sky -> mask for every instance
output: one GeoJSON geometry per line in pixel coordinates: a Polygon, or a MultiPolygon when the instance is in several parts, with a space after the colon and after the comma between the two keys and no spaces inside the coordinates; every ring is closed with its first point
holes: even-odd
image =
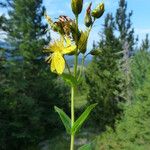
{"type": "MultiPolygon", "coordinates": [[[[135,35],[138,35],[140,41],[145,38],[146,33],[149,33],[150,35],[150,0],[127,0],[128,6],[128,11],[129,13],[132,9],[133,11],[133,15],[131,19],[132,19],[133,26],[135,30],[135,35]]],[[[48,15],[49,15],[54,19],[58,17],[60,15],[64,14],[73,18],[74,18],[72,11],[71,12],[70,0],[44,0],[44,4],[46,7],[48,15]]],[[[111,11],[114,15],[118,6],[118,0],[104,0],[105,4],[105,13],[101,19],[97,20],[92,31],[90,35],[89,43],[88,47],[92,49],[92,45],[93,41],[98,41],[100,35],[99,34],[102,28],[102,25],[104,21],[104,19],[107,13],[111,13],[111,11]]],[[[90,1],[91,3],[92,1],[92,9],[96,7],[97,4],[101,2],[101,0],[84,0],[84,7],[79,19],[79,25],[81,29],[85,29],[84,26],[83,20],[85,13],[85,11],[90,1]]],[[[52,37],[53,35],[55,37],[56,35],[52,33],[52,37]]]]}
{"type": "MultiPolygon", "coordinates": [[[[145,39],[145,34],[148,33],[150,34],[150,0],[127,0],[128,6],[128,11],[129,13],[132,9],[133,11],[133,15],[131,19],[132,19],[133,26],[135,30],[135,35],[138,35],[140,42],[144,37],[145,39]]],[[[66,15],[74,19],[74,16],[71,10],[70,1],[72,0],[43,0],[43,4],[46,8],[48,16],[49,15],[54,20],[60,15],[66,15]]],[[[93,41],[98,41],[98,40],[100,36],[99,34],[102,28],[102,25],[104,21],[104,19],[107,13],[111,13],[111,11],[114,15],[118,6],[118,0],[104,0],[105,6],[105,12],[102,18],[98,19],[95,24],[90,35],[88,47],[90,48],[88,49],[92,48],[92,45],[93,41]]],[[[79,17],[79,25],[80,29],[84,30],[85,28],[83,19],[85,14],[85,11],[90,1],[91,3],[92,1],[92,9],[93,9],[102,1],[100,0],[84,0],[84,5],[83,10],[79,17]]],[[[51,32],[52,39],[53,38],[57,38],[57,35],[53,32],[51,32]]],[[[1,9],[0,10],[0,15],[4,13],[7,10],[1,9]]]]}

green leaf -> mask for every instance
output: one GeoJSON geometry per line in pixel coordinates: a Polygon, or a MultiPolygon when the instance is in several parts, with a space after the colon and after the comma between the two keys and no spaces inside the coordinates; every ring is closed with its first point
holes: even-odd
{"type": "Polygon", "coordinates": [[[73,76],[69,74],[64,73],[63,72],[62,77],[64,80],[65,82],[66,80],[66,84],[67,83],[71,86],[76,86],[77,84],[77,79],[73,76]]]}
{"type": "Polygon", "coordinates": [[[55,106],[54,108],[55,110],[59,115],[65,127],[68,134],[72,133],[71,132],[71,120],[67,114],[61,109],[55,106]]]}
{"type": "Polygon", "coordinates": [[[92,150],[91,144],[90,143],[85,145],[84,145],[79,148],[78,150],[92,150]]]}
{"type": "Polygon", "coordinates": [[[103,72],[104,76],[108,77],[112,74],[107,70],[104,70],[103,72]]]}
{"type": "Polygon", "coordinates": [[[89,115],[90,113],[94,108],[97,104],[96,102],[95,104],[93,104],[87,107],[87,108],[75,122],[73,126],[71,132],[72,130],[72,134],[75,134],[80,128],[85,121],[89,115]]]}

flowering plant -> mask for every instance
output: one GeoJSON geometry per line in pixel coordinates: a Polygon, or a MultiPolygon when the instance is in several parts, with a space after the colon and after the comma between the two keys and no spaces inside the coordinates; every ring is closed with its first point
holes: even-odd
{"type": "MultiPolygon", "coordinates": [[[[55,106],[55,109],[58,113],[66,129],[67,133],[71,135],[70,150],[74,150],[74,145],[75,135],[79,130],[91,112],[97,104],[93,104],[87,107],[85,111],[81,114],[79,118],[75,120],[74,104],[75,88],[79,85],[79,81],[81,76],[83,72],[83,67],[81,67],[79,71],[78,62],[78,58],[79,54],[82,54],[82,65],[84,65],[84,62],[88,54],[95,55],[99,53],[99,51],[97,50],[93,50],[89,52],[89,53],[85,55],[87,47],[87,44],[90,32],[96,19],[100,18],[103,15],[104,11],[104,4],[103,2],[98,5],[95,9],[91,11],[91,7],[92,3],[90,3],[86,11],[85,20],[84,18],[84,23],[87,28],[85,31],[81,31],[78,26],[78,19],[83,7],[83,0],[71,0],[71,4],[72,10],[75,16],[75,20],[72,19],[66,16],[59,16],[57,21],[53,22],[51,18],[45,13],[45,17],[50,26],[52,30],[56,32],[60,35],[60,39],[56,40],[52,43],[45,47],[44,51],[49,53],[50,54],[46,59],[46,60],[50,65],[51,71],[58,74],[59,75],[68,83],[71,89],[71,118],[61,109],[55,106]],[[74,55],[74,69],[72,72],[64,56],[66,55],[74,55]],[[64,73],[65,66],[67,67],[68,71],[68,73],[64,73]]],[[[79,149],[84,149],[85,145],[79,149]]]]}

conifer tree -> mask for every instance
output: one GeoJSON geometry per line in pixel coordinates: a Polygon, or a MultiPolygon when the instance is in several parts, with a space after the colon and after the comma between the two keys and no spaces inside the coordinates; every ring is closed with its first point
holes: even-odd
{"type": "Polygon", "coordinates": [[[120,50],[120,46],[121,46],[119,41],[115,36],[114,32],[115,26],[115,22],[113,17],[112,14],[107,14],[104,24],[104,28],[102,36],[103,37],[100,41],[97,47],[97,49],[101,51],[99,55],[94,57],[88,72],[87,73],[87,82],[89,85],[89,94],[88,99],[89,103],[99,102],[98,103],[98,105],[95,110],[95,114],[93,116],[94,119],[101,130],[105,130],[105,125],[113,125],[114,121],[115,118],[119,111],[118,104],[118,103],[121,99],[119,95],[121,94],[120,84],[121,82],[121,74],[119,70],[118,63],[121,57],[118,53],[120,50]]]}
{"type": "Polygon", "coordinates": [[[11,47],[8,52],[9,54],[9,58],[7,58],[7,72],[6,76],[7,80],[7,86],[2,93],[0,101],[0,117],[3,124],[0,123],[1,130],[0,133],[0,137],[4,140],[0,140],[0,149],[5,150],[28,149],[28,146],[36,145],[43,139],[47,136],[50,136],[51,131],[56,127],[56,122],[57,120],[55,116],[53,101],[55,101],[55,104],[66,108],[66,103],[62,103],[67,99],[67,88],[64,95],[60,95],[60,87],[56,87],[54,81],[54,75],[49,73],[49,67],[44,63],[45,59],[45,56],[42,51],[45,44],[46,44],[50,41],[45,40],[46,32],[47,25],[42,23],[42,17],[44,13],[45,9],[42,5],[42,0],[8,0],[7,4],[10,8],[8,13],[10,18],[7,21],[7,31],[8,37],[6,41],[10,43],[11,47]],[[57,99],[55,98],[56,96],[57,93],[57,99]]]}
{"type": "Polygon", "coordinates": [[[146,36],[144,40],[142,40],[142,44],[141,45],[140,50],[143,50],[148,51],[150,47],[150,43],[149,36],[147,33],[146,36]]]}
{"type": "Polygon", "coordinates": [[[124,91],[124,96],[129,104],[130,103],[131,103],[132,96],[131,80],[131,69],[130,64],[131,66],[130,57],[132,54],[133,56],[134,47],[135,43],[134,32],[134,28],[133,30],[132,25],[131,18],[133,14],[133,11],[132,11],[128,13],[127,10],[127,4],[126,0],[120,0],[119,3],[119,7],[116,12],[116,28],[119,34],[119,38],[121,46],[123,57],[123,58],[120,65],[121,68],[124,73],[125,84],[124,91]]]}
{"type": "Polygon", "coordinates": [[[150,145],[150,136],[149,132],[150,128],[149,124],[150,120],[149,118],[150,108],[150,92],[149,94],[150,87],[150,83],[149,85],[150,79],[150,53],[147,51],[142,50],[144,51],[138,51],[132,58],[132,62],[133,64],[131,68],[132,68],[133,79],[134,93],[134,103],[132,103],[132,105],[125,107],[123,115],[121,119],[116,121],[115,126],[115,131],[109,128],[104,134],[100,135],[100,138],[96,141],[98,142],[96,147],[96,150],[108,149],[111,147],[112,150],[120,149],[144,149],[149,149],[150,145]]]}
{"type": "Polygon", "coordinates": [[[134,30],[132,26],[131,18],[133,14],[133,11],[132,11],[128,13],[127,10],[127,4],[126,0],[120,0],[119,3],[119,8],[117,9],[115,17],[116,17],[116,27],[119,34],[119,38],[121,42],[122,46],[127,42],[129,48],[128,48],[130,52],[127,54],[130,55],[131,53],[134,49],[135,40],[134,35],[134,30]]]}

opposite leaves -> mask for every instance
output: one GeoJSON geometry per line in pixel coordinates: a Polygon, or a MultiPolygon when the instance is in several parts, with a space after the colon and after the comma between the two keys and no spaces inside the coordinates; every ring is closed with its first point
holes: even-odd
{"type": "Polygon", "coordinates": [[[75,122],[72,128],[72,134],[75,134],[81,127],[89,115],[92,110],[94,109],[97,104],[96,102],[95,104],[93,104],[87,107],[87,108],[75,122]]]}
{"type": "Polygon", "coordinates": [[[55,110],[59,115],[65,127],[68,134],[70,134],[71,130],[71,121],[68,115],[61,109],[55,106],[54,108],[55,110]]]}

